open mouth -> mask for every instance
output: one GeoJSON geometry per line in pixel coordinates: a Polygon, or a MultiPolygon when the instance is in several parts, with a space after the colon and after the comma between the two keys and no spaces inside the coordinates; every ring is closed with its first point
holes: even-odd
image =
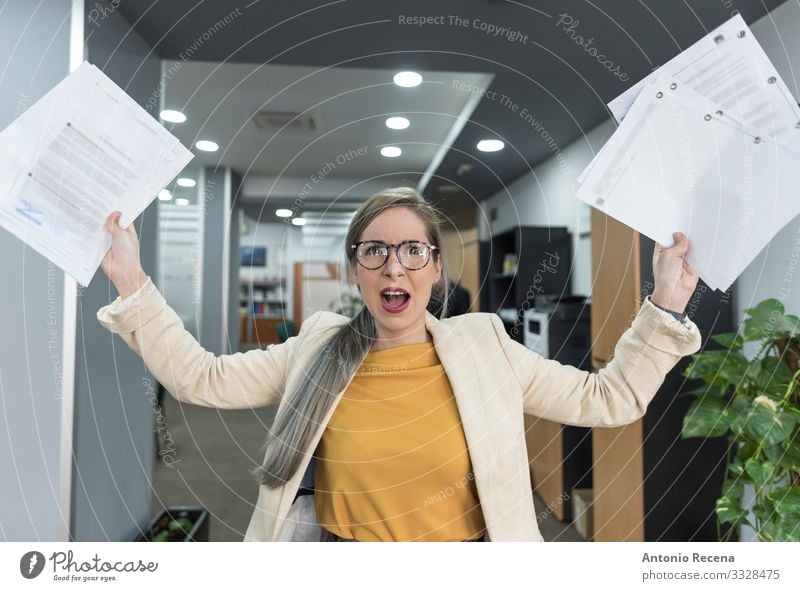
{"type": "Polygon", "coordinates": [[[384,309],[391,312],[399,312],[406,308],[410,299],[410,294],[405,290],[401,288],[384,288],[381,292],[381,301],[384,309]]]}

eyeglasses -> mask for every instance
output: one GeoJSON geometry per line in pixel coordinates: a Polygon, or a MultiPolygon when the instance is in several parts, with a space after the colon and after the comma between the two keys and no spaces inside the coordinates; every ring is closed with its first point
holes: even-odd
{"type": "Polygon", "coordinates": [[[356,249],[356,259],[361,266],[367,269],[374,270],[382,267],[389,258],[389,247],[394,247],[398,260],[403,267],[409,270],[419,270],[427,265],[433,250],[439,250],[436,246],[423,242],[412,240],[408,240],[397,244],[390,244],[380,241],[362,241],[351,245],[351,249],[356,249]]]}

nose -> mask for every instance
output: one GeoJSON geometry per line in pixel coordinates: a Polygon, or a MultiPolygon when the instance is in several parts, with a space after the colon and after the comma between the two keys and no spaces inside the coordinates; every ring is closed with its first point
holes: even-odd
{"type": "Polygon", "coordinates": [[[390,251],[389,256],[383,268],[383,273],[388,276],[393,277],[404,276],[405,270],[400,263],[398,258],[396,249],[390,247],[390,251]]]}

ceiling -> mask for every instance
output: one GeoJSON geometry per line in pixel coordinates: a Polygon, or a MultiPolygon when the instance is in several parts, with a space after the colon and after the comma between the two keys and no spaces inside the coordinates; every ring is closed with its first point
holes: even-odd
{"type": "Polygon", "coordinates": [[[306,206],[313,201],[329,202],[331,195],[356,203],[384,185],[402,183],[416,185],[440,153],[445,155],[448,136],[456,125],[460,129],[481,98],[452,88],[451,81],[457,79],[470,87],[488,88],[493,76],[479,73],[422,71],[424,82],[417,88],[401,88],[392,83],[392,73],[387,70],[206,62],[188,62],[171,72],[164,94],[164,107],[181,111],[188,117],[185,123],[165,125],[188,147],[200,139],[211,139],[221,146],[219,153],[196,152],[195,165],[216,165],[220,160],[245,177],[244,196],[269,198],[274,207],[290,207],[299,196],[306,206]],[[390,130],[384,122],[392,115],[403,115],[412,121],[405,130],[390,130]],[[380,147],[391,144],[404,150],[400,158],[381,157],[380,147]]]}
{"type": "MultiPolygon", "coordinates": [[[[350,168],[353,178],[389,174],[411,179],[421,174],[433,153],[432,178],[425,185],[425,195],[452,212],[466,203],[487,198],[609,117],[604,104],[731,16],[735,8],[750,24],[785,0],[607,0],[603,1],[407,0],[403,2],[353,0],[233,3],[221,0],[126,0],[118,9],[170,67],[170,60],[203,88],[187,104],[225,107],[231,101],[230,117],[240,120],[237,130],[208,121],[209,129],[228,138],[241,127],[242,146],[224,154],[241,173],[271,175],[304,150],[309,154],[297,170],[285,169],[292,177],[308,175],[314,160],[323,160],[345,142],[370,143],[386,131],[380,127],[382,113],[422,111],[439,115],[416,115],[415,134],[408,132],[409,149],[394,163],[361,159],[350,168]],[[314,105],[326,131],[337,127],[335,145],[286,138],[285,154],[267,147],[260,155],[244,153],[263,141],[243,124],[249,111],[269,101],[277,107],[299,111],[314,105]],[[492,96],[478,100],[461,126],[451,127],[450,137],[443,133],[470,93],[451,87],[455,77],[490,75],[492,96]],[[387,75],[401,69],[423,71],[437,82],[450,81],[449,92],[433,83],[413,90],[387,87],[387,75]],[[227,94],[247,72],[258,71],[266,90],[246,85],[245,95],[227,94]],[[504,151],[479,153],[474,146],[482,137],[499,137],[507,143],[504,151]],[[203,82],[219,61],[233,65],[203,82]],[[461,191],[447,194],[438,189],[441,184],[455,184],[461,191]],[[403,101],[397,90],[418,91],[413,100],[403,101]],[[411,19],[418,16],[435,17],[425,24],[411,19]],[[597,52],[606,56],[605,66],[598,62],[597,52]],[[291,85],[307,74],[302,84],[291,85]]],[[[188,100],[185,87],[176,95],[167,81],[167,97],[188,100]]]]}

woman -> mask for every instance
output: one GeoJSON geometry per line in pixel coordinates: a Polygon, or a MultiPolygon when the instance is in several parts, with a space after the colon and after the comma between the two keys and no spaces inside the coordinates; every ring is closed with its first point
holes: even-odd
{"type": "Polygon", "coordinates": [[[447,309],[447,277],[440,247],[439,216],[414,189],[396,188],[374,195],[359,208],[348,229],[345,246],[349,273],[364,298],[364,306],[354,320],[323,310],[306,319],[297,336],[262,350],[217,356],[203,350],[141,269],[134,225],[123,231],[116,212],[107,219],[113,243],[101,266],[121,294],[113,303],[98,310],[98,320],[140,354],[155,377],[180,401],[227,409],[279,404],[261,468],[259,499],[244,540],[304,540],[541,541],[533,506],[524,433],[523,412],[568,425],[611,427],[627,424],[641,417],[668,372],[681,357],[698,351],[701,339],[696,324],[681,316],[699,278],[683,258],[689,243],[682,234],[670,249],[657,244],[653,260],[656,287],[616,346],[613,360],[596,374],[545,359],[510,338],[496,314],[472,313],[440,320],[425,310],[433,291],[447,309]]]}

